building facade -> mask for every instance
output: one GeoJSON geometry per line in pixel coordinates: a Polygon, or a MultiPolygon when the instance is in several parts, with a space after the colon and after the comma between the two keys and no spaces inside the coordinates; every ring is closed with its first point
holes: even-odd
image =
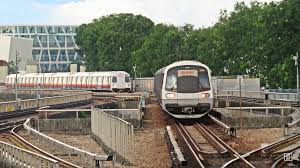
{"type": "Polygon", "coordinates": [[[69,71],[69,67],[70,63],[76,62],[81,59],[77,51],[78,47],[75,42],[76,28],[79,26],[63,25],[0,25],[0,35],[12,36],[14,37],[29,38],[33,39],[33,45],[32,52],[33,60],[37,62],[39,72],[58,72],[69,71]]]}

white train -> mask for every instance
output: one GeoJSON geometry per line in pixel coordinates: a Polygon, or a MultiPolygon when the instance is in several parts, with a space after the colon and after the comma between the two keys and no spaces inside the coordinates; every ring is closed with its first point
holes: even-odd
{"type": "Polygon", "coordinates": [[[155,73],[154,86],[154,91],[161,105],[163,110],[170,114],[172,116],[176,118],[199,118],[203,116],[209,112],[213,107],[213,93],[211,81],[211,70],[205,65],[199,62],[195,61],[179,61],[171,64],[159,70],[155,73]]]}
{"type": "MultiPolygon", "coordinates": [[[[109,71],[107,72],[93,72],[63,73],[38,73],[22,74],[18,74],[18,87],[23,88],[39,88],[60,89],[81,89],[88,90],[111,91],[123,91],[127,92],[131,89],[130,77],[128,73],[123,71],[109,71]]],[[[6,77],[6,82],[5,84],[7,88],[15,88],[15,80],[16,74],[11,74],[6,77]]]]}

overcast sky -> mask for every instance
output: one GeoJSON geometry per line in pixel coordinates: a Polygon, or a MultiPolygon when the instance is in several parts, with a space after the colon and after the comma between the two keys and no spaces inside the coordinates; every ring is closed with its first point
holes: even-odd
{"type": "MultiPolygon", "coordinates": [[[[177,26],[181,26],[187,23],[195,25],[197,27],[203,27],[212,26],[218,19],[220,10],[225,10],[232,11],[235,3],[237,2],[241,2],[241,0],[12,0],[0,3],[0,24],[67,24],[76,25],[90,22],[95,18],[114,13],[128,13],[141,14],[148,17],[156,23],[162,23],[173,24],[177,26]]],[[[272,0],[257,0],[261,2],[269,2],[272,0]]],[[[243,0],[248,4],[252,0],[243,0]]]]}

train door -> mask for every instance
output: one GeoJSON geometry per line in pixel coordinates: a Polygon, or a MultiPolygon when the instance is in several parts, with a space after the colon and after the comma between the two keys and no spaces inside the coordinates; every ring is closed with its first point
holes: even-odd
{"type": "Polygon", "coordinates": [[[86,76],[82,76],[81,79],[81,88],[85,88],[86,86],[86,76]]]}
{"type": "Polygon", "coordinates": [[[101,78],[101,77],[98,76],[96,79],[96,83],[97,89],[102,89],[103,87],[101,85],[101,80],[100,82],[101,78]]]}
{"type": "Polygon", "coordinates": [[[55,77],[54,80],[55,78],[55,82],[54,85],[55,83],[55,88],[59,88],[61,80],[61,77],[55,77]]]}
{"type": "Polygon", "coordinates": [[[68,88],[72,89],[73,87],[74,77],[72,76],[70,76],[68,84],[68,88]]]}
{"type": "Polygon", "coordinates": [[[26,87],[29,88],[30,86],[31,81],[31,77],[27,77],[27,83],[26,87]]]}
{"type": "MultiPolygon", "coordinates": [[[[19,78],[18,79],[18,84],[19,86],[18,87],[22,85],[22,77],[21,77],[19,78]]],[[[13,80],[13,87],[16,87],[16,81],[14,77],[13,80]]]]}
{"type": "Polygon", "coordinates": [[[41,87],[41,78],[39,77],[36,78],[36,83],[37,87],[41,87]]]}
{"type": "Polygon", "coordinates": [[[52,77],[53,84],[52,82],[52,84],[53,88],[57,88],[57,84],[58,84],[59,77],[52,77]]]}
{"type": "Polygon", "coordinates": [[[90,79],[93,79],[89,76],[87,76],[87,82],[86,80],[87,86],[87,88],[91,89],[89,88],[91,88],[91,84],[92,80],[90,79]]]}
{"type": "Polygon", "coordinates": [[[32,85],[33,81],[32,83],[33,77],[29,77],[28,80],[28,87],[32,87],[32,85]]]}
{"type": "Polygon", "coordinates": [[[46,77],[45,80],[45,88],[50,88],[50,81],[49,77],[46,77]]]}
{"type": "Polygon", "coordinates": [[[96,78],[97,77],[93,76],[91,78],[91,88],[94,89],[96,88],[96,78]]]}
{"type": "Polygon", "coordinates": [[[116,88],[117,88],[121,89],[126,87],[125,74],[123,73],[117,73],[116,78],[117,76],[116,88]]]}
{"type": "Polygon", "coordinates": [[[66,77],[62,77],[61,86],[62,89],[66,88],[65,87],[66,81],[67,81],[66,77]]]}
{"type": "Polygon", "coordinates": [[[109,83],[107,79],[107,77],[103,76],[102,79],[102,88],[107,88],[107,87],[109,83]]]}
{"type": "Polygon", "coordinates": [[[82,81],[83,77],[81,76],[76,78],[79,78],[77,80],[78,84],[78,88],[82,88],[82,81]]]}

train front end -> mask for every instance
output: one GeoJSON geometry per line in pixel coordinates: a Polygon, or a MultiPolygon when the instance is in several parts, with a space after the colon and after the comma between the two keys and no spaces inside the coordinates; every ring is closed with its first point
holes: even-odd
{"type": "Polygon", "coordinates": [[[162,97],[161,102],[163,109],[171,115],[176,118],[199,118],[203,116],[209,112],[213,107],[213,93],[211,85],[211,72],[209,68],[205,65],[195,61],[180,61],[172,64],[166,68],[164,78],[164,85],[162,91],[162,97]]]}
{"type": "Polygon", "coordinates": [[[129,74],[127,72],[121,71],[117,71],[119,72],[113,72],[112,74],[112,78],[111,85],[112,91],[117,92],[129,92],[131,87],[130,78],[129,74]]]}

